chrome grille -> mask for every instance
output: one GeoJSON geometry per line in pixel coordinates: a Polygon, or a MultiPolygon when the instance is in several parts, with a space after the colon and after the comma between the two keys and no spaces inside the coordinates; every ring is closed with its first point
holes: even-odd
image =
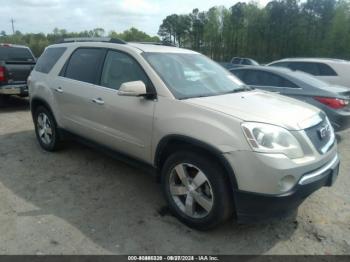
{"type": "Polygon", "coordinates": [[[319,124],[318,124],[305,130],[306,133],[309,138],[317,150],[320,154],[324,154],[329,151],[329,150],[333,145],[335,141],[335,138],[334,131],[328,119],[324,116],[323,115],[322,120],[319,124]]]}

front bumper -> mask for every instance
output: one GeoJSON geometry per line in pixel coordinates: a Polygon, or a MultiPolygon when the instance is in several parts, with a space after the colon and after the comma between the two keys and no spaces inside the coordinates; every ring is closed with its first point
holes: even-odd
{"type": "Polygon", "coordinates": [[[336,132],[339,132],[350,128],[350,111],[344,111],[340,112],[336,112],[331,116],[330,120],[336,132]]]}
{"type": "Polygon", "coordinates": [[[301,178],[293,189],[286,193],[278,195],[261,194],[242,191],[238,191],[234,192],[235,203],[237,219],[239,223],[253,223],[261,221],[284,217],[292,212],[310,195],[322,187],[327,186],[332,186],[338,176],[340,162],[337,155],[334,159],[322,167],[301,177],[301,178]]]}
{"type": "Polygon", "coordinates": [[[0,85],[0,94],[5,95],[13,95],[28,96],[28,88],[26,84],[17,84],[13,85],[0,85]]]}

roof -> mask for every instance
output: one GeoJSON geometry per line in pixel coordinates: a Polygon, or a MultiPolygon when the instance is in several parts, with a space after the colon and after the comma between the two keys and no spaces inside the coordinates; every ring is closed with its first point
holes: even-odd
{"type": "Polygon", "coordinates": [[[275,61],[269,64],[280,62],[314,62],[331,63],[350,63],[350,61],[338,59],[328,58],[309,58],[304,57],[300,58],[287,58],[276,61],[275,61]]]}
{"type": "Polygon", "coordinates": [[[176,47],[156,44],[142,43],[117,43],[101,41],[75,41],[73,42],[64,42],[53,45],[51,46],[83,46],[100,47],[113,48],[117,46],[119,46],[124,48],[128,48],[141,52],[168,53],[178,53],[197,54],[197,52],[190,50],[176,47]]]}
{"type": "Polygon", "coordinates": [[[180,48],[171,46],[159,45],[150,44],[144,43],[128,43],[127,45],[138,48],[144,52],[151,52],[170,53],[189,53],[196,54],[197,52],[187,49],[180,48]]]}

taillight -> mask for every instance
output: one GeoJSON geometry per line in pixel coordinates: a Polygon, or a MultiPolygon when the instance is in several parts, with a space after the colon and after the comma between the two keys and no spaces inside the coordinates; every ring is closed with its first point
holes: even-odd
{"type": "Polygon", "coordinates": [[[5,67],[1,66],[0,67],[0,82],[5,82],[6,80],[6,72],[5,67]]]}
{"type": "Polygon", "coordinates": [[[345,107],[350,103],[348,102],[350,101],[336,98],[318,97],[315,97],[316,100],[325,105],[326,105],[331,108],[336,109],[340,109],[345,107]]]}

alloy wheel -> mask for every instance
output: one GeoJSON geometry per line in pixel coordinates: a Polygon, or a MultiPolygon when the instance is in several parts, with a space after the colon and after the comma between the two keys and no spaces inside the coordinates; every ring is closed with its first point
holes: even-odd
{"type": "Polygon", "coordinates": [[[37,124],[38,134],[41,140],[44,144],[48,145],[52,142],[53,136],[52,126],[51,122],[49,118],[45,113],[41,112],[38,116],[37,120],[37,124]]]}
{"type": "Polygon", "coordinates": [[[172,169],[169,179],[170,187],[170,192],[173,199],[179,209],[188,216],[192,218],[202,218],[207,216],[213,208],[214,198],[212,187],[206,175],[199,168],[195,166],[190,164],[183,163],[179,164],[172,169]]]}

